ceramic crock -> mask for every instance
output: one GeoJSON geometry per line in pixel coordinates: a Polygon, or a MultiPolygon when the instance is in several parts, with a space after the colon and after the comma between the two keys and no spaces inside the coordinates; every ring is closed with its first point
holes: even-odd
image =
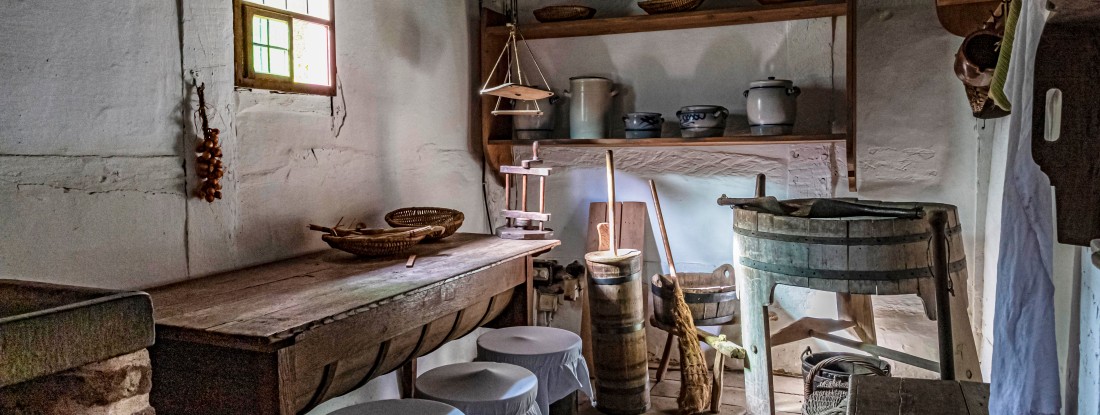
{"type": "Polygon", "coordinates": [[[662,114],[649,112],[635,112],[626,114],[623,118],[626,138],[659,138],[664,121],[662,114]]]}
{"type": "Polygon", "coordinates": [[[788,134],[792,132],[796,117],[797,104],[796,99],[801,92],[799,87],[793,86],[792,81],[777,79],[770,77],[768,79],[751,82],[750,89],[743,92],[747,100],[747,116],[753,135],[767,135],[788,134]]]}
{"type": "Polygon", "coordinates": [[[610,80],[600,77],[572,77],[570,81],[570,89],[565,91],[565,95],[570,97],[570,138],[608,138],[608,118],[612,103],[612,98],[618,93],[613,88],[613,84],[610,80]]]}
{"type": "MultiPolygon", "coordinates": [[[[560,98],[556,96],[537,101],[538,109],[542,111],[542,115],[533,116],[527,115],[521,115],[512,117],[515,135],[515,139],[524,140],[549,139],[553,131],[556,111],[556,105],[560,98]]],[[[536,101],[516,100],[515,109],[520,110],[536,110],[536,101]]]]}
{"type": "Polygon", "coordinates": [[[707,105],[683,106],[677,113],[680,123],[681,133],[684,138],[694,138],[722,136],[725,129],[728,112],[726,108],[719,106],[707,105]]]}

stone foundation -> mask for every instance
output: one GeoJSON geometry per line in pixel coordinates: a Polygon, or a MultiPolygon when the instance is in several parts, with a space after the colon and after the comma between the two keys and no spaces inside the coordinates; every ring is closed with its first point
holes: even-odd
{"type": "Polygon", "coordinates": [[[7,415],[155,415],[155,410],[149,405],[149,393],[151,389],[151,366],[148,350],[136,352],[51,375],[35,379],[0,389],[0,413],[7,415]]]}

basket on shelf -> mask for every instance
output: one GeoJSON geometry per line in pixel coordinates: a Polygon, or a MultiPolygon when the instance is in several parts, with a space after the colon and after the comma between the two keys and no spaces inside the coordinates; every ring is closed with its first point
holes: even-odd
{"type": "Polygon", "coordinates": [[[464,214],[460,211],[452,209],[432,207],[408,207],[391,211],[385,215],[385,221],[390,225],[396,227],[440,226],[446,229],[442,234],[427,236],[426,241],[435,241],[445,238],[454,234],[462,224],[464,220],[464,214]]]}
{"type": "Polygon", "coordinates": [[[561,5],[557,6],[549,6],[534,10],[533,13],[537,21],[544,23],[551,22],[590,19],[595,15],[596,9],[590,7],[575,5],[561,5]]]}
{"type": "Polygon", "coordinates": [[[427,237],[439,235],[445,232],[445,228],[438,226],[406,227],[387,229],[359,229],[337,228],[324,228],[311,225],[311,229],[329,232],[322,236],[322,240],[329,244],[333,248],[361,256],[370,257],[396,255],[404,252],[427,237]]]}
{"type": "Polygon", "coordinates": [[[704,0],[647,0],[636,3],[648,14],[657,14],[679,12],[689,11],[694,10],[700,6],[704,0]]]}

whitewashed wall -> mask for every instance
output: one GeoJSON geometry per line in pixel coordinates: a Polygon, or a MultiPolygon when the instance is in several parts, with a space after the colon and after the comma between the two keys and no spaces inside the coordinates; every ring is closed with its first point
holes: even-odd
{"type": "MultiPolygon", "coordinates": [[[[233,85],[232,14],[230,1],[155,2],[135,0],[108,0],[93,2],[10,2],[0,8],[0,73],[0,235],[0,277],[112,288],[143,288],[283,258],[327,247],[305,227],[309,223],[333,224],[342,216],[380,226],[383,213],[403,205],[450,206],[468,213],[463,231],[486,232],[478,149],[469,144],[473,77],[470,59],[475,56],[476,6],[465,2],[411,1],[336,1],[338,89],[336,98],[235,90],[233,85]],[[196,98],[189,86],[193,77],[206,84],[212,127],[219,128],[227,167],[223,200],[211,204],[188,197],[195,176],[184,173],[194,160],[196,98]]],[[[443,349],[425,361],[448,362],[470,358],[468,340],[443,349]]],[[[385,379],[365,387],[364,396],[385,396],[385,379]]]]}

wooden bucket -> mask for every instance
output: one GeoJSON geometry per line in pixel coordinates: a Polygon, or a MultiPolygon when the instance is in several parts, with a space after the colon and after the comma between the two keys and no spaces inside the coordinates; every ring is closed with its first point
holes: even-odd
{"type": "MultiPolygon", "coordinates": [[[[734,225],[735,239],[734,253],[738,276],[748,278],[766,278],[778,284],[792,285],[833,292],[871,295],[918,294],[924,299],[926,311],[930,318],[935,318],[935,287],[932,273],[931,228],[927,219],[906,219],[875,217],[857,217],[834,219],[815,219],[773,215],[748,209],[735,209],[734,225]]],[[[953,282],[966,282],[966,265],[963,241],[956,208],[950,205],[925,203],[899,203],[862,200],[858,203],[898,208],[924,207],[927,212],[938,209],[946,212],[948,220],[949,269],[953,282]]],[[[770,304],[772,292],[763,293],[770,304]]]]}
{"type": "Polygon", "coordinates": [[[640,252],[636,250],[620,249],[615,257],[608,251],[589,252],[585,257],[589,272],[588,289],[594,347],[593,351],[596,380],[596,396],[597,408],[601,413],[630,415],[645,413],[650,407],[648,388],[648,358],[645,334],[644,289],[640,252]]]}
{"type": "MultiPolygon", "coordinates": [[[[686,302],[691,310],[695,326],[709,326],[726,324],[734,320],[736,311],[739,306],[737,300],[734,267],[726,263],[710,273],[678,273],[680,283],[686,302]]],[[[654,275],[651,280],[654,318],[661,324],[667,327],[675,327],[673,312],[675,298],[673,286],[663,287],[659,275],[654,275]]]]}

